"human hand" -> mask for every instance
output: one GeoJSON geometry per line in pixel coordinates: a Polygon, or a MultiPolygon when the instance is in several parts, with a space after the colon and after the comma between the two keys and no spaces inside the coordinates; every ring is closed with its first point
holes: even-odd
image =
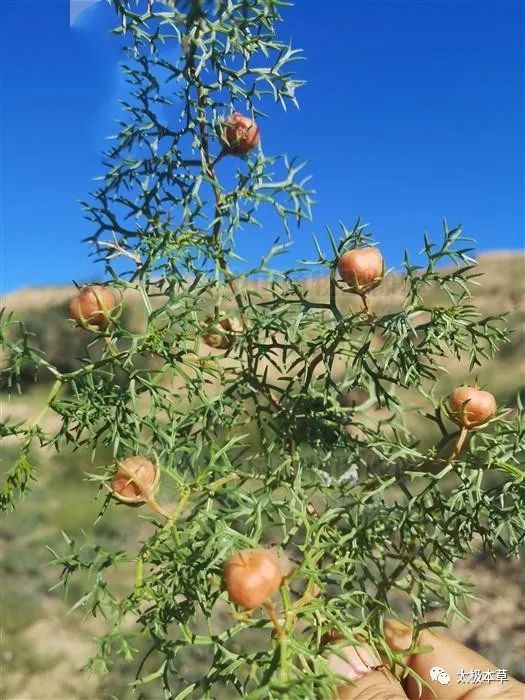
{"type": "MultiPolygon", "coordinates": [[[[472,683],[458,682],[458,673],[462,670],[479,669],[483,671],[492,671],[496,677],[496,667],[480,655],[448,637],[423,629],[418,640],[418,646],[432,647],[430,651],[406,657],[405,662],[413,671],[428,682],[430,687],[419,690],[413,678],[409,677],[400,682],[389,671],[376,669],[382,662],[369,647],[342,646],[340,655],[330,654],[329,666],[341,676],[345,676],[353,684],[340,686],[338,694],[340,700],[408,700],[429,700],[433,698],[444,700],[525,700],[525,685],[509,677],[504,683],[497,681],[472,683]],[[438,669],[444,669],[450,677],[449,683],[440,683],[438,679],[440,673],[438,669]]],[[[384,627],[385,638],[391,649],[400,652],[411,647],[413,629],[396,621],[387,620],[384,627]]]]}

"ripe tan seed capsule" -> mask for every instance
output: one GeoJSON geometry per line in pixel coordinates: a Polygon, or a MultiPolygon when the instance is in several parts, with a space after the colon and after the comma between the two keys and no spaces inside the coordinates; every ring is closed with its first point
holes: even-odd
{"type": "Polygon", "coordinates": [[[274,551],[261,548],[256,549],[247,549],[234,553],[226,562],[224,568],[224,575],[226,587],[230,600],[239,606],[249,610],[255,608],[266,602],[278,589],[281,583],[283,575],[279,560],[274,551]]]}
{"type": "Polygon", "coordinates": [[[118,500],[131,505],[143,504],[151,496],[153,496],[157,489],[160,476],[160,471],[152,462],[145,458],[137,455],[132,457],[127,458],[120,463],[111,484],[113,494],[118,500]]]}
{"type": "Polygon", "coordinates": [[[362,295],[370,291],[381,283],[384,275],[384,260],[379,250],[375,247],[371,247],[357,248],[347,251],[340,256],[337,267],[342,279],[349,285],[351,291],[362,295]]]}
{"type": "MultiPolygon", "coordinates": [[[[234,342],[234,334],[242,331],[242,325],[238,318],[225,318],[214,325],[221,328],[222,332],[218,330],[211,330],[203,334],[203,342],[212,348],[226,350],[232,347],[234,342]]],[[[207,318],[205,326],[208,326],[214,323],[213,318],[207,318]]]]}
{"type": "Polygon", "coordinates": [[[450,418],[460,426],[468,429],[477,427],[485,423],[495,414],[497,407],[495,397],[489,392],[480,390],[474,387],[465,386],[457,388],[453,391],[449,398],[450,418]]]}
{"type": "Polygon", "coordinates": [[[115,312],[118,306],[117,298],[113,290],[108,287],[95,285],[82,288],[78,294],[71,299],[69,307],[70,318],[74,320],[81,326],[85,328],[94,327],[104,330],[108,327],[111,321],[115,316],[115,312]]]}
{"type": "Polygon", "coordinates": [[[248,117],[235,112],[232,116],[222,123],[220,135],[221,143],[225,151],[230,154],[239,156],[243,156],[259,144],[260,138],[260,131],[258,126],[253,120],[248,117]]]}

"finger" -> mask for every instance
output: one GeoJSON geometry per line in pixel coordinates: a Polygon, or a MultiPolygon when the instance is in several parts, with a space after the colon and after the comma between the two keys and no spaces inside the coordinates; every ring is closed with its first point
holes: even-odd
{"type": "Polygon", "coordinates": [[[382,662],[369,646],[363,645],[356,647],[343,645],[335,652],[330,654],[327,659],[330,669],[352,683],[341,686],[338,690],[339,700],[390,700],[408,700],[400,684],[388,672],[375,670],[382,662]]]}
{"type": "MultiPolygon", "coordinates": [[[[412,677],[407,678],[404,684],[410,699],[430,700],[432,698],[440,698],[448,700],[480,700],[484,698],[525,698],[525,686],[512,679],[502,683],[480,679],[478,682],[472,682],[472,678],[461,673],[476,670],[483,672],[492,672],[496,678],[496,667],[481,655],[444,635],[435,633],[424,629],[418,638],[418,646],[431,647],[430,651],[412,655],[406,659],[407,664],[420,676],[429,683],[430,688],[424,688],[420,695],[418,685],[412,677]],[[442,668],[446,676],[440,676],[440,683],[435,673],[431,674],[431,669],[442,668]]],[[[401,651],[410,647],[412,640],[412,627],[390,620],[385,623],[385,638],[393,650],[401,651]]]]}
{"type": "Polygon", "coordinates": [[[479,687],[469,692],[461,698],[464,700],[522,700],[525,696],[525,685],[513,679],[503,685],[486,685],[483,687],[479,687]]]}
{"type": "Polygon", "coordinates": [[[384,671],[370,671],[365,675],[357,679],[353,685],[349,685],[343,686],[338,689],[338,696],[340,700],[408,700],[400,684],[384,671]]]}

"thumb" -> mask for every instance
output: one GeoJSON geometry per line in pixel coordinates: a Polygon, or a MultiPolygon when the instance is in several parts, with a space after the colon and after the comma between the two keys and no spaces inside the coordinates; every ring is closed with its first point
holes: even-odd
{"type": "Polygon", "coordinates": [[[339,700],[408,700],[401,686],[387,670],[377,670],[382,665],[380,659],[368,645],[356,646],[342,646],[335,652],[331,653],[327,660],[331,670],[345,678],[345,685],[338,689],[339,700]]]}

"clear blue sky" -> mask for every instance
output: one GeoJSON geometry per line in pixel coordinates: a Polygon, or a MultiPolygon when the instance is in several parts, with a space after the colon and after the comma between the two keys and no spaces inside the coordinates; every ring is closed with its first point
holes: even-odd
{"type": "MultiPolygon", "coordinates": [[[[317,194],[313,223],[302,230],[294,250],[294,258],[311,255],[310,233],[322,233],[326,224],[335,227],[340,218],[351,224],[358,215],[370,223],[390,266],[399,266],[405,246],[414,254],[420,249],[423,230],[438,237],[442,216],[452,224],[463,223],[467,234],[477,238],[479,250],[523,248],[524,109],[523,62],[524,3],[519,0],[297,0],[296,7],[287,11],[281,34],[305,50],[306,61],[297,64],[299,75],[309,82],[299,93],[301,108],[284,114],[272,110],[272,119],[262,123],[265,153],[284,152],[307,159],[317,194]]],[[[100,155],[106,135],[114,133],[120,92],[118,39],[107,32],[113,25],[112,9],[104,2],[94,4],[70,26],[70,3],[62,0],[8,0],[2,4],[0,43],[2,72],[1,117],[2,196],[1,209],[2,239],[1,289],[6,292],[27,285],[88,281],[98,275],[87,246],[80,241],[92,231],[76,200],[86,197],[101,170],[100,155]]],[[[251,250],[262,253],[276,233],[262,231],[251,250]]]]}

